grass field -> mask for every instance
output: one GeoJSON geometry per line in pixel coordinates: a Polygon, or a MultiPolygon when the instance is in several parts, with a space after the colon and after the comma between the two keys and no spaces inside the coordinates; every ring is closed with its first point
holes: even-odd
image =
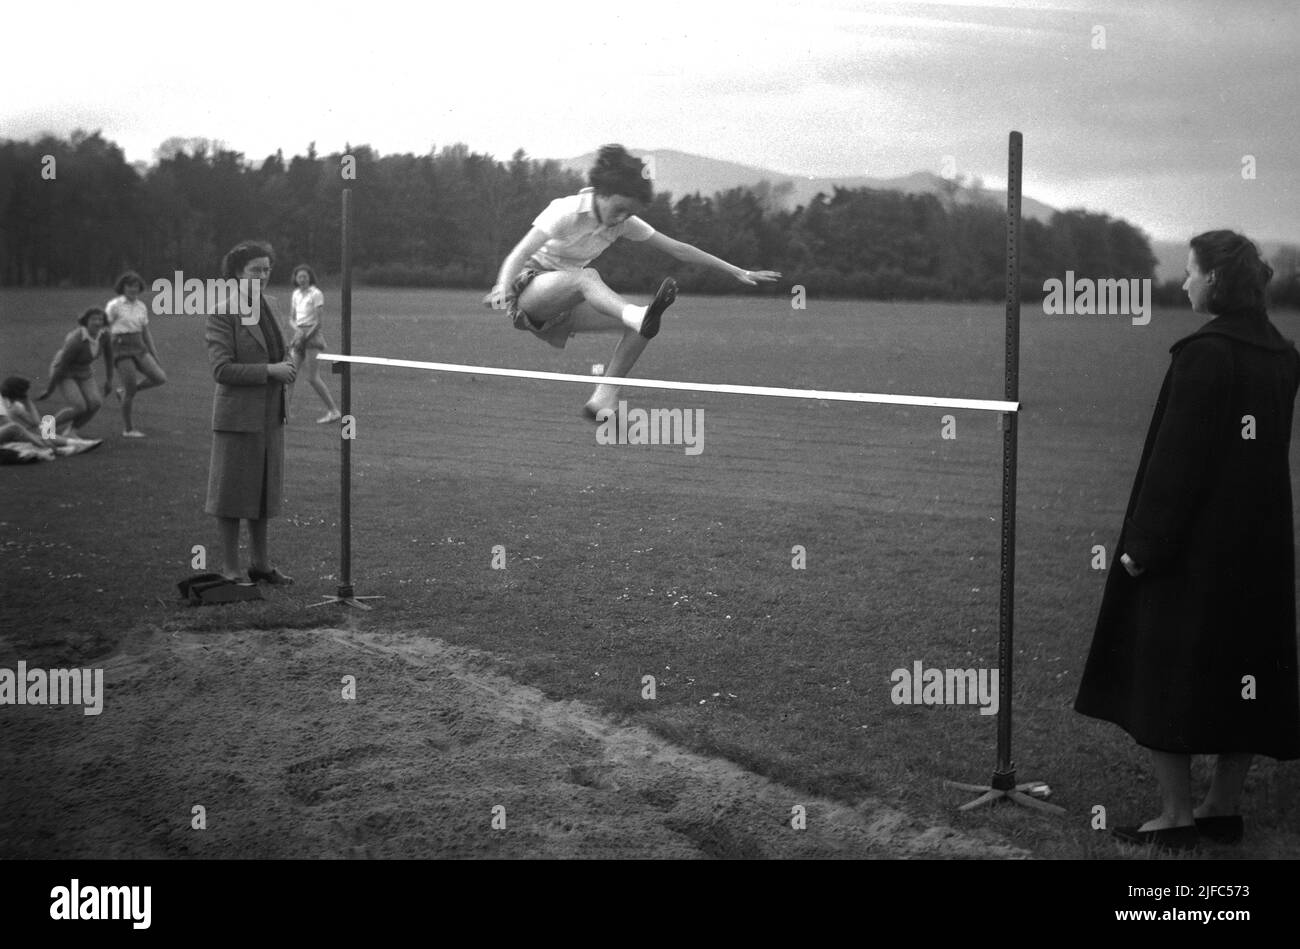
{"type": "MultiPolygon", "coordinates": [[[[363,366],[354,371],[354,578],[358,593],[384,596],[372,614],[306,608],[338,583],[338,430],[312,424],[322,407],[305,384],[294,394],[287,443],[285,515],[271,525],[272,555],[299,583],[265,603],[193,611],[178,602],[174,583],[191,573],[192,547],[217,541],[204,512],[212,386],[199,317],[155,317],[152,326],[170,383],[138,396],[135,421],[150,437],[125,441],[112,401],[86,432],[108,440],[98,452],[49,464],[3,469],[1,665],[91,666],[174,639],[201,644],[264,629],[270,673],[292,681],[310,629],[345,628],[374,642],[431,640],[489,656],[492,670],[560,702],[578,700],[629,726],[831,802],[882,801],[919,821],[994,835],[1043,858],[1131,856],[1089,827],[1094,805],[1105,806],[1110,824],[1140,822],[1158,809],[1146,755],[1122,732],[1071,710],[1106,575],[1091,566],[1094,544],[1111,553],[1171,343],[1200,324],[1189,311],[1158,310],[1146,327],[1117,316],[1049,316],[1023,311],[1013,754],[1021,780],[1045,779],[1069,814],[1059,819],[1008,807],[957,814],[967,794],[943,788],[943,779],[986,782],[995,764],[996,718],[969,707],[896,706],[890,699],[892,669],[996,667],[1001,445],[996,416],[987,413],[625,389],[631,406],[703,409],[704,451],[689,456],[680,445],[600,445],[580,411],[587,387],[363,366]],[[791,567],[795,545],[806,548],[806,570],[791,567]],[[491,569],[495,546],[505,548],[506,569],[491,569]],[[642,698],[645,675],[656,677],[656,698],[642,698]],[[944,415],[954,416],[956,438],[943,439],[944,415]]],[[[1002,307],[809,300],[802,312],[780,297],[681,298],[634,373],[642,377],[979,398],[1002,398],[1002,307]]],[[[561,352],[511,328],[471,292],[364,290],[354,295],[354,353],[580,373],[608,360],[614,337],[581,337],[561,352]]],[[[64,789],[90,768],[83,756],[38,752],[84,724],[80,715],[6,708],[0,757],[41,761],[3,794],[5,855],[136,853],[111,834],[81,835],[65,809],[87,805],[64,789]]],[[[0,292],[0,372],[38,379],[78,313],[106,295],[63,290],[0,292]]],[[[1300,768],[1258,760],[1247,787],[1248,841],[1208,857],[1300,857],[1300,768]]],[[[105,787],[131,768],[130,742],[109,748],[91,770],[105,787]]],[[[146,833],[159,817],[134,797],[121,834],[146,833]]],[[[188,733],[198,770],[221,757],[212,733],[188,733]]],[[[418,710],[394,707],[382,728],[421,729],[418,710]]],[[[339,346],[337,291],[328,291],[327,340],[339,346]]],[[[407,855],[475,853],[427,841],[407,855]]],[[[1300,316],[1275,314],[1284,335],[1300,337],[1300,316]]],[[[161,836],[159,855],[198,853],[161,836]]],[[[158,709],[159,728],[181,714],[175,700],[158,709]]],[[[396,832],[380,822],[361,835],[371,842],[396,832]]],[[[246,856],[281,854],[245,839],[246,856]]]]}

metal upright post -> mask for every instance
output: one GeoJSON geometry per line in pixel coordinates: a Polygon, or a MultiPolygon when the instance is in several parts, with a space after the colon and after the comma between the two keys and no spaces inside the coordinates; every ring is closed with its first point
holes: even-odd
{"type": "MultiPolygon", "coordinates": [[[[337,593],[314,606],[339,603],[365,610],[372,608],[359,601],[381,597],[359,597],[355,594],[352,582],[351,516],[351,439],[347,426],[355,426],[351,403],[351,363],[335,362],[331,371],[342,376],[342,417],[340,421],[340,572],[337,593]]],[[[342,190],[341,260],[342,271],[341,318],[342,354],[351,355],[352,277],[351,242],[352,222],[352,192],[350,188],[342,190]]]]}
{"type": "MultiPolygon", "coordinates": [[[[1015,763],[1011,760],[1013,673],[1017,453],[1018,445],[1018,411],[1001,413],[1003,441],[998,667],[999,671],[999,700],[997,730],[997,762],[990,786],[945,782],[949,786],[983,793],[979,798],[961,806],[965,810],[1004,799],[1055,813],[1064,813],[1064,809],[1041,800],[1027,792],[1044,786],[1039,782],[1016,783],[1015,763]]],[[[1019,402],[1020,294],[1019,252],[1021,237],[1022,138],[1020,132],[1011,131],[1009,143],[1007,198],[1005,355],[1004,398],[1010,402],[1019,402]]]]}

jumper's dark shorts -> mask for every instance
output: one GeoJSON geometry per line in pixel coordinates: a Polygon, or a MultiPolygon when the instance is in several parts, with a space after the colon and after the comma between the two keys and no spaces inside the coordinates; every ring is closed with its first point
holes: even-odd
{"type": "Polygon", "coordinates": [[[529,331],[552,346],[563,349],[575,331],[572,329],[573,315],[572,311],[566,311],[539,323],[523,310],[518,307],[518,298],[526,287],[540,274],[552,272],[528,266],[512,282],[507,299],[506,312],[512,323],[517,329],[529,331]]]}

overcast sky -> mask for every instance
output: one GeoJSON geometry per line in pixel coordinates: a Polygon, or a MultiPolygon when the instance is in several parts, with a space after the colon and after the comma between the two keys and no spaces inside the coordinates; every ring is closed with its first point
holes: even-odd
{"type": "Polygon", "coordinates": [[[1293,0],[1184,0],[1157,2],[874,2],[870,0],[690,0],[521,2],[493,0],[208,4],[205,9],[144,0],[124,5],[99,2],[7,6],[5,52],[0,58],[0,137],[27,138],[46,130],[99,129],[133,160],[153,160],[154,149],[169,136],[214,138],[258,161],[278,148],[292,156],[314,140],[322,153],[365,142],[381,152],[417,152],[459,141],[504,159],[521,146],[533,157],[570,158],[613,140],[638,148],[671,148],[796,174],[896,176],[925,168],[938,173],[950,154],[960,172],[1004,185],[1006,133],[1015,127],[1025,134],[1025,192],[1056,207],[1084,207],[1126,218],[1157,239],[1181,240],[1210,227],[1233,227],[1257,239],[1300,240],[1300,67],[1300,4],[1293,0]],[[1246,155],[1254,157],[1255,179],[1241,175],[1246,155]]]}

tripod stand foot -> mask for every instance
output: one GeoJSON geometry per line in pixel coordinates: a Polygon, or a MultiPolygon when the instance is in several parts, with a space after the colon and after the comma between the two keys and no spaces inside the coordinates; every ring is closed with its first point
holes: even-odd
{"type": "Polygon", "coordinates": [[[339,604],[362,610],[368,611],[373,609],[373,607],[361,602],[363,600],[384,598],[381,596],[354,596],[356,595],[345,596],[337,595],[339,596],[328,597],[320,602],[308,605],[310,609],[321,606],[339,604]]]}
{"type": "Polygon", "coordinates": [[[968,811],[982,806],[995,804],[1003,801],[1007,801],[1047,813],[1060,814],[1066,813],[1065,808],[1047,802],[1029,792],[1036,788],[1044,787],[1041,782],[1028,782],[1019,784],[1012,788],[1000,789],[985,785],[976,785],[949,781],[945,781],[944,786],[962,790],[983,793],[976,799],[960,806],[959,811],[968,811]]]}

